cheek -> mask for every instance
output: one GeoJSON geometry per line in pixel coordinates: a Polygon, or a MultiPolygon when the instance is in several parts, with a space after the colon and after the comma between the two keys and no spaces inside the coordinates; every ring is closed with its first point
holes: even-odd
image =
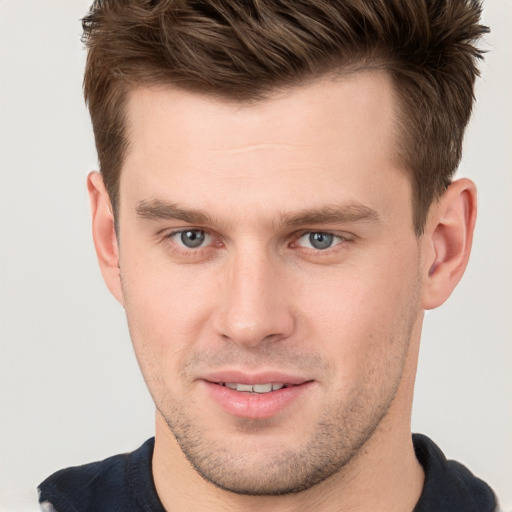
{"type": "MultiPolygon", "coordinates": [[[[326,352],[337,369],[336,373],[349,384],[361,379],[364,373],[385,371],[385,365],[398,365],[402,361],[410,339],[412,327],[421,310],[420,305],[418,270],[416,266],[402,261],[401,265],[395,265],[393,258],[383,259],[379,261],[365,266],[363,270],[359,268],[345,268],[334,274],[328,279],[323,280],[319,286],[311,286],[301,300],[309,306],[303,308],[305,316],[304,321],[313,331],[310,336],[322,345],[322,351],[326,352]]],[[[416,261],[412,253],[409,261],[416,261]]]]}
{"type": "Polygon", "coordinates": [[[122,279],[125,308],[130,332],[135,351],[141,367],[146,362],[158,367],[177,368],[202,336],[201,332],[210,315],[212,291],[206,282],[189,272],[171,272],[168,266],[146,264],[143,269],[136,265],[123,267],[122,279]]]}

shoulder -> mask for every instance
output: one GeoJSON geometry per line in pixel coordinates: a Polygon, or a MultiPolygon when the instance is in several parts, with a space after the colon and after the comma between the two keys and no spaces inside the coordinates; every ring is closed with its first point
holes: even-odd
{"type": "Polygon", "coordinates": [[[425,479],[423,491],[414,512],[444,511],[457,512],[494,512],[498,510],[496,497],[490,486],[480,479],[476,477],[463,465],[455,461],[448,461],[436,444],[427,437],[419,434],[414,434],[413,439],[416,455],[425,472],[425,479]]]}
{"type": "Polygon", "coordinates": [[[136,510],[137,504],[142,487],[144,493],[157,494],[154,490],[151,469],[151,462],[154,444],[154,438],[147,441],[139,448],[133,452],[113,456],[104,460],[61,470],[55,473],[42,482],[39,487],[40,499],[41,504],[50,503],[57,512],[75,512],[93,510],[97,512],[112,512],[124,510],[136,510]]]}

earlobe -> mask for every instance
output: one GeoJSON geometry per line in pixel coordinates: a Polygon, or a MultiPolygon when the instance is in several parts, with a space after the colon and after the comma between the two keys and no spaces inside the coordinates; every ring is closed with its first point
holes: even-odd
{"type": "Polygon", "coordinates": [[[461,278],[466,268],[469,258],[476,218],[476,187],[472,181],[464,178],[453,182],[448,188],[439,201],[433,204],[429,213],[423,241],[423,285],[422,301],[424,309],[432,309],[437,307],[447,300],[461,278]]]}
{"type": "Polygon", "coordinates": [[[93,236],[97,257],[104,280],[107,286],[116,299],[123,305],[123,301],[119,265],[119,251],[115,227],[114,216],[110,200],[109,195],[104,185],[102,177],[99,172],[92,172],[88,175],[87,182],[87,186],[89,195],[92,217],[92,226],[93,236]]]}

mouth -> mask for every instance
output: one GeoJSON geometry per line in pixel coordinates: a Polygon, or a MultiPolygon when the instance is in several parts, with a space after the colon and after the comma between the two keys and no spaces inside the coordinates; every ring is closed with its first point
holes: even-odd
{"type": "Polygon", "coordinates": [[[248,384],[225,382],[218,382],[217,384],[236,391],[254,394],[264,394],[279,390],[285,388],[295,386],[295,384],[277,383],[251,384],[248,384]]]}
{"type": "Polygon", "coordinates": [[[295,410],[292,406],[302,402],[307,398],[314,388],[315,381],[281,375],[261,375],[257,377],[238,374],[231,375],[223,375],[219,378],[211,377],[203,380],[206,389],[213,402],[231,416],[253,419],[264,419],[295,410]]]}

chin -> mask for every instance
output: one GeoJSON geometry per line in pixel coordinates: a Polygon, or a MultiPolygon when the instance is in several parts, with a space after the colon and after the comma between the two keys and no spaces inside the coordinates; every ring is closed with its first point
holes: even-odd
{"type": "Polygon", "coordinates": [[[205,430],[197,428],[197,423],[191,428],[192,423],[177,418],[175,414],[171,416],[173,420],[167,422],[181,450],[196,472],[204,479],[219,488],[239,495],[270,496],[293,494],[306,490],[335,475],[344,473],[373,434],[387,410],[387,408],[364,427],[360,424],[351,423],[361,420],[357,414],[352,415],[349,426],[345,421],[327,421],[324,417],[313,426],[307,438],[301,441],[287,437],[279,439],[281,430],[277,428],[278,435],[273,435],[268,425],[264,425],[259,421],[246,421],[239,424],[239,431],[222,439],[215,439],[205,430]]]}

